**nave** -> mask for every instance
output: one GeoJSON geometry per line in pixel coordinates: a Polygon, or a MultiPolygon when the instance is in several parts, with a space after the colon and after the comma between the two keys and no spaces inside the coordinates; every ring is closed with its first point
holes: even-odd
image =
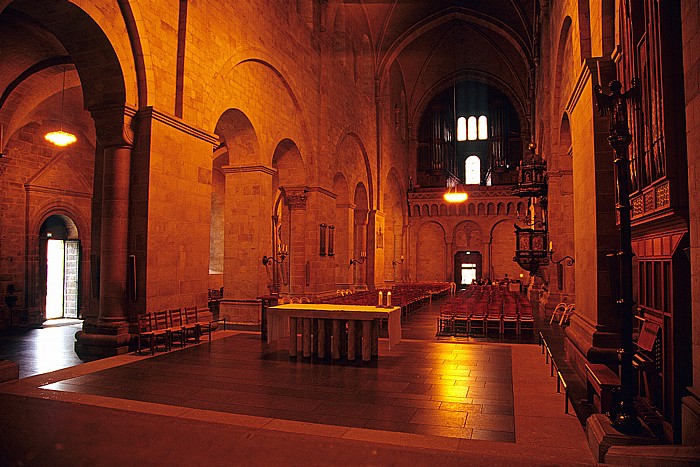
{"type": "Polygon", "coordinates": [[[558,393],[535,337],[522,337],[519,343],[498,342],[499,338],[439,338],[435,336],[437,317],[444,299],[419,308],[403,322],[403,341],[389,351],[386,339],[380,339],[380,358],[370,363],[323,363],[300,358],[291,362],[286,348],[262,344],[258,332],[216,331],[211,341],[146,358],[130,353],[8,383],[0,387],[0,401],[10,414],[0,422],[1,450],[18,456],[33,456],[34,461],[53,459],[60,464],[105,460],[124,465],[161,459],[179,465],[188,451],[196,447],[198,461],[220,464],[227,454],[235,451],[237,462],[269,465],[285,459],[315,465],[325,463],[403,465],[408,463],[462,465],[467,457],[473,465],[500,462],[594,464],[580,423],[574,414],[564,414],[564,395],[558,393]],[[27,436],[41,426],[45,437],[27,436]]]}

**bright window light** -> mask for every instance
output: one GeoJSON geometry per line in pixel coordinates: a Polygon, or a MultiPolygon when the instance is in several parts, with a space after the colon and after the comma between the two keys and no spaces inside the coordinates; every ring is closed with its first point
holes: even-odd
{"type": "Polygon", "coordinates": [[[457,141],[465,141],[467,138],[467,121],[465,117],[459,117],[457,120],[457,141]]]}
{"type": "Polygon", "coordinates": [[[478,139],[481,140],[485,140],[489,137],[488,136],[487,117],[485,115],[481,115],[478,120],[478,139]]]}
{"type": "Polygon", "coordinates": [[[467,158],[465,162],[465,184],[480,184],[480,159],[477,155],[472,155],[467,158]]]}
{"type": "Polygon", "coordinates": [[[472,116],[468,118],[467,125],[467,139],[471,141],[476,140],[477,138],[477,121],[476,117],[472,116]]]}

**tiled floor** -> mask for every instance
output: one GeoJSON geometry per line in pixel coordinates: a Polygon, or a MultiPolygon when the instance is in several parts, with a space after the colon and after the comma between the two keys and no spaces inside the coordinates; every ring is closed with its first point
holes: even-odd
{"type": "Polygon", "coordinates": [[[484,439],[515,442],[510,347],[491,344],[469,345],[406,340],[394,351],[386,351],[374,365],[313,363],[304,361],[290,361],[286,349],[277,350],[261,344],[258,335],[240,334],[202,346],[197,346],[50,385],[47,389],[76,392],[225,412],[306,422],[473,439],[484,439]]]}
{"type": "Polygon", "coordinates": [[[537,345],[500,343],[487,339],[435,339],[436,307],[425,307],[404,322],[403,342],[389,350],[386,340],[380,339],[379,362],[334,364],[290,359],[283,343],[279,348],[261,343],[259,334],[229,331],[215,333],[213,341],[152,357],[129,354],[0,385],[0,403],[6,416],[0,418],[0,460],[4,452],[14,464],[21,464],[30,455],[56,464],[87,463],[123,465],[124,451],[131,452],[127,465],[169,458],[175,465],[182,465],[195,440],[210,447],[197,449],[199,463],[273,465],[276,461],[290,464],[459,465],[523,464],[593,464],[581,427],[575,416],[563,414],[564,402],[537,345]],[[221,452],[236,453],[227,462],[221,458],[221,452]],[[139,435],[150,437],[146,446],[139,435]]]}

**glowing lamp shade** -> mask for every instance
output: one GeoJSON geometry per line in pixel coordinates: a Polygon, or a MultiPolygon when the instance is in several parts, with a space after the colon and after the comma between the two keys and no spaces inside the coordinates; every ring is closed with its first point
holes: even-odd
{"type": "Polygon", "coordinates": [[[77,141],[77,137],[70,133],[63,131],[63,119],[65,99],[66,70],[64,66],[63,71],[63,78],[61,98],[61,108],[60,121],[61,129],[57,131],[51,131],[45,135],[45,139],[57,146],[64,147],[74,143],[77,141]]]}
{"type": "Polygon", "coordinates": [[[74,143],[77,141],[77,137],[70,133],[61,130],[49,132],[45,135],[45,139],[50,142],[57,146],[64,147],[74,143]]]}
{"type": "Polygon", "coordinates": [[[449,187],[447,192],[442,196],[446,201],[450,203],[460,203],[466,201],[468,198],[468,194],[464,191],[459,188],[459,185],[455,185],[457,186],[449,187]]]}

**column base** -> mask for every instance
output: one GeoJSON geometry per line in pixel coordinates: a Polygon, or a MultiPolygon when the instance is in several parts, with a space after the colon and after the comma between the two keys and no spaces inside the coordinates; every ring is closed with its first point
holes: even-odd
{"type": "Polygon", "coordinates": [[[689,387],[688,389],[689,395],[682,399],[682,441],[683,445],[693,445],[697,446],[700,445],[700,395],[695,387],[689,387]]]}
{"type": "Polygon", "coordinates": [[[80,358],[89,357],[105,357],[118,355],[127,353],[129,350],[129,345],[131,338],[129,331],[129,324],[125,321],[120,321],[101,323],[94,323],[86,321],[83,326],[83,330],[76,333],[75,351],[80,358]]]}
{"type": "Polygon", "coordinates": [[[603,463],[609,463],[609,459],[606,458],[611,447],[618,446],[638,446],[659,444],[658,440],[647,426],[642,423],[642,429],[640,434],[632,435],[627,435],[616,430],[612,425],[610,420],[606,415],[600,414],[593,414],[587,419],[586,426],[586,432],[589,448],[598,462],[603,463]]]}
{"type": "Polygon", "coordinates": [[[19,378],[19,365],[15,362],[8,360],[0,359],[0,383],[15,380],[19,378]]]}

